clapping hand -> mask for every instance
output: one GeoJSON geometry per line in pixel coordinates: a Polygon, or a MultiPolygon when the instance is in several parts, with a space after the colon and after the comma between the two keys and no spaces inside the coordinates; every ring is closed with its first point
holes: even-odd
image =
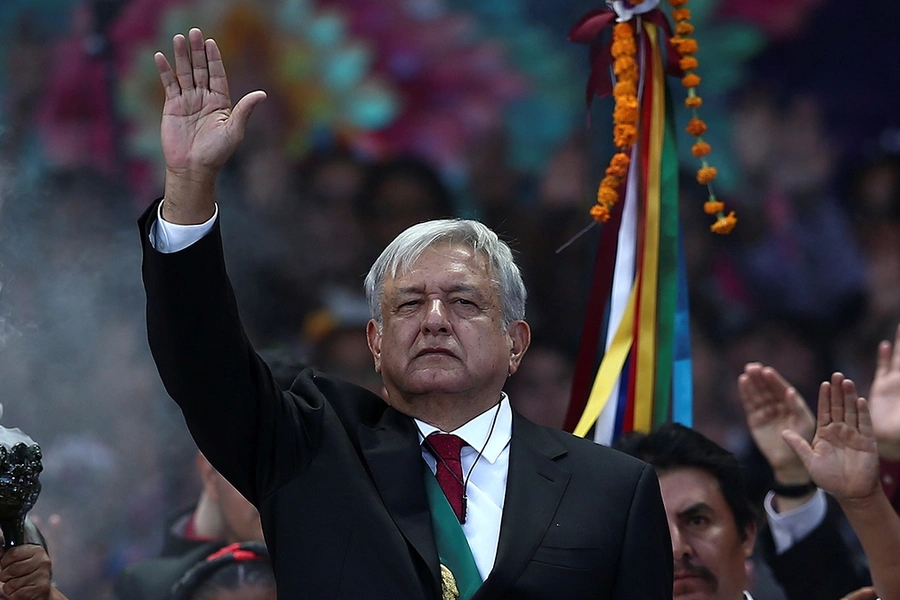
{"type": "Polygon", "coordinates": [[[783,432],[783,438],[800,457],[808,473],[816,484],[841,502],[867,501],[880,491],[878,468],[878,457],[871,416],[866,401],[858,396],[854,382],[835,372],[829,382],[824,382],[820,385],[815,436],[810,444],[796,431],[787,430],[783,432]]]}

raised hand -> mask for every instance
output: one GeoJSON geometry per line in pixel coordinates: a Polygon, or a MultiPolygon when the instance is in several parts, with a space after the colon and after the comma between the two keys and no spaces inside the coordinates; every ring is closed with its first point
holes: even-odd
{"type": "Polygon", "coordinates": [[[841,502],[867,501],[881,491],[878,467],[878,457],[871,418],[866,401],[858,396],[854,383],[839,373],[834,373],[830,382],[823,382],[819,392],[816,431],[811,444],[796,432],[788,430],[782,434],[785,440],[800,457],[806,469],[816,484],[841,502]]]}
{"type": "Polygon", "coordinates": [[[881,342],[879,346],[875,376],[869,394],[869,402],[875,436],[879,453],[882,457],[892,460],[900,460],[900,326],[898,326],[893,345],[888,341],[881,342]]]}
{"type": "Polygon", "coordinates": [[[186,40],[180,33],[173,38],[174,70],[163,53],[157,52],[154,58],[166,96],[161,125],[161,139],[166,165],[166,202],[163,207],[164,218],[177,223],[201,222],[213,215],[215,177],[243,138],[247,122],[254,107],[267,96],[263,91],[255,91],[247,94],[232,108],[227,79],[219,49],[213,39],[204,40],[200,29],[192,28],[186,40]]]}
{"type": "Polygon", "coordinates": [[[772,468],[777,482],[784,484],[800,484],[809,482],[809,476],[800,458],[785,441],[781,435],[784,430],[794,431],[807,441],[812,440],[816,425],[814,416],[801,395],[774,368],[756,363],[748,363],[738,379],[738,391],[745,413],[748,428],[757,446],[772,468]]]}

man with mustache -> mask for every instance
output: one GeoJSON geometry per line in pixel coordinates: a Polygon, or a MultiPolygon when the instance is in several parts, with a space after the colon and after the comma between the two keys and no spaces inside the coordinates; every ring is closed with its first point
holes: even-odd
{"type": "Polygon", "coordinates": [[[753,507],[743,482],[740,466],[735,456],[698,432],[678,424],[671,423],[660,426],[649,434],[634,433],[624,436],[617,445],[619,449],[644,460],[656,468],[668,520],[674,558],[673,600],[736,600],[749,599],[746,561],[753,553],[757,530],[753,507]]]}

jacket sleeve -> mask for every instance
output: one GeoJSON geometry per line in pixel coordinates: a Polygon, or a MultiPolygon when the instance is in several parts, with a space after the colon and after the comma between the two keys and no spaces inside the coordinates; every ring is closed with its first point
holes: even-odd
{"type": "Polygon", "coordinates": [[[612,598],[622,600],[638,598],[647,599],[671,600],[673,591],[673,556],[668,524],[656,474],[652,467],[645,465],[638,482],[628,516],[625,535],[612,598]]]}
{"type": "Polygon", "coordinates": [[[158,213],[155,202],[139,220],[143,250],[142,275],[147,299],[146,312],[149,344],[161,378],[169,395],[180,407],[194,440],[213,465],[250,501],[258,505],[267,491],[273,489],[292,472],[312,459],[322,418],[324,399],[313,393],[305,397],[282,392],[265,363],[254,351],[243,329],[231,284],[226,273],[219,222],[215,224],[212,231],[188,248],[169,254],[158,252],[149,243],[149,230],[158,213]]]}
{"type": "Polygon", "coordinates": [[[761,531],[760,545],[765,558],[776,580],[781,586],[790,600],[838,600],[848,593],[872,583],[864,565],[855,558],[853,550],[840,532],[839,524],[841,516],[838,508],[831,506],[828,513],[816,529],[781,554],[776,554],[773,540],[768,529],[761,531]]]}

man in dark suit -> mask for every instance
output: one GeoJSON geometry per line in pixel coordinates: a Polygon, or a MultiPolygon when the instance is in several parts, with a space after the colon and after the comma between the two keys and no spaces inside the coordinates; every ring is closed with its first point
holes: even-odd
{"type": "Polygon", "coordinates": [[[261,90],[248,94],[232,108],[220,54],[215,42],[192,28],[188,37],[174,36],[174,70],[161,52],[155,58],[166,95],[161,132],[167,171],[164,201],[152,205],[141,220],[149,340],[163,383],[180,408],[199,447],[215,467],[259,509],[281,597],[395,599],[469,598],[668,599],[672,591],[672,554],[658,482],[652,469],[640,461],[562,432],[536,426],[513,411],[502,389],[507,376],[516,371],[531,339],[524,317],[525,289],[509,247],[476,221],[434,221],[413,226],[393,241],[372,267],[365,284],[373,319],[367,325],[367,340],[385,387],[385,398],[313,370],[306,370],[283,393],[244,334],[224,264],[215,200],[215,176],[241,139],[252,108],[266,96],[261,90]]]}

